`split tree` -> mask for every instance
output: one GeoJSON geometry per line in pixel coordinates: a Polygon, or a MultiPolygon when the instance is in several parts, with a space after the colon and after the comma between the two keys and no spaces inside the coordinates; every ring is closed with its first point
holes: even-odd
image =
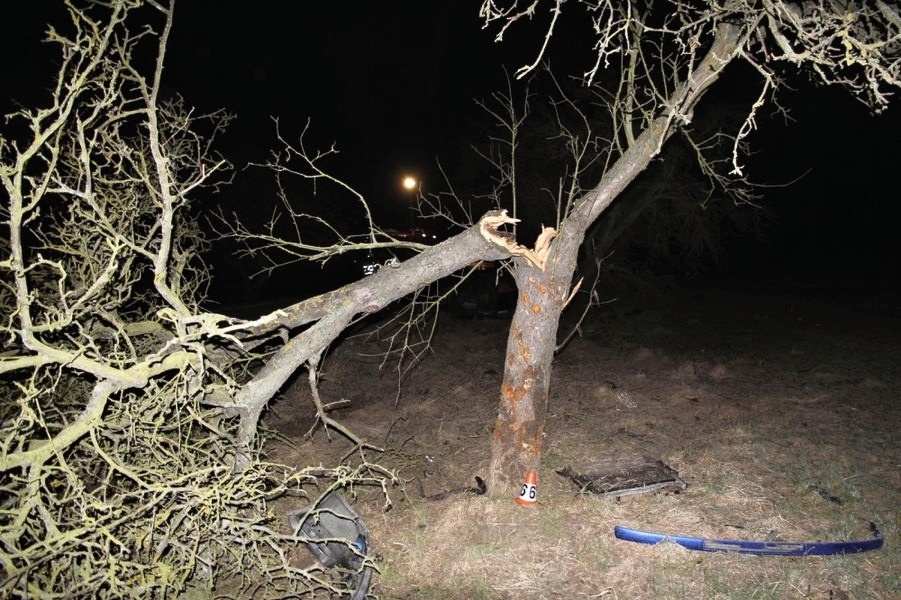
{"type": "Polygon", "coordinates": [[[497,422],[492,436],[489,484],[493,493],[509,493],[526,469],[539,468],[549,394],[551,369],[560,315],[577,283],[573,281],[579,250],[589,228],[675,135],[685,136],[697,151],[698,164],[714,185],[731,189],[745,177],[743,156],[761,110],[776,107],[776,93],[784,80],[805,73],[824,85],[840,85],[876,111],[884,109],[901,82],[901,15],[897,6],[878,1],[863,7],[854,3],[829,1],[796,3],[782,0],[711,2],[677,1],[640,2],[539,0],[483,1],[481,13],[487,27],[495,27],[498,41],[525,20],[542,19],[548,26],[543,40],[538,40],[535,60],[517,72],[519,78],[536,69],[548,47],[565,41],[558,27],[564,19],[563,9],[575,11],[595,31],[594,47],[584,51],[594,57],[592,67],[580,77],[585,86],[597,86],[608,100],[604,107],[593,107],[609,119],[614,136],[603,144],[586,129],[569,135],[573,157],[572,166],[565,174],[561,205],[565,208],[556,231],[544,230],[533,252],[513,257],[513,270],[520,298],[511,324],[497,422]],[[757,97],[748,103],[746,116],[736,131],[719,133],[714,139],[696,139],[693,129],[694,108],[714,89],[724,73],[738,63],[749,64],[760,88],[757,97]],[[585,181],[579,176],[581,166],[597,158],[591,154],[599,152],[606,167],[597,181],[585,181]],[[720,136],[729,136],[731,151],[725,163],[708,152],[718,145],[720,136]]]}
{"type": "Polygon", "coordinates": [[[283,548],[297,541],[270,528],[267,501],[318,476],[341,486],[353,480],[381,481],[385,474],[367,460],[366,444],[333,420],[318,393],[317,367],[324,352],[350,324],[412,294],[414,305],[425,286],[480,260],[509,259],[519,298],[511,324],[488,480],[492,494],[513,494],[524,469],[539,468],[559,317],[579,283],[573,280],[580,246],[588,229],[674,136],[686,136],[697,150],[701,166],[719,186],[743,178],[743,152],[757,117],[784,79],[804,70],[824,84],[841,86],[878,111],[899,86],[899,8],[877,0],[861,8],[842,2],[728,1],[595,2],[542,0],[482,3],[481,16],[502,37],[524,19],[544,18],[549,26],[528,73],[555,40],[564,7],[589,22],[596,35],[594,67],[581,78],[609,100],[600,110],[615,134],[603,143],[589,132],[569,132],[574,166],[563,174],[560,219],[527,245],[512,234],[513,216],[502,210],[490,211],[443,243],[426,248],[395,239],[372,222],[365,200],[321,169],[323,154],[285,143],[270,165],[279,177],[294,177],[347,190],[369,227],[355,236],[284,208],[299,237],[286,239],[233,227],[248,243],[310,259],[323,259],[350,251],[405,246],[419,253],[356,282],[245,322],[202,309],[209,272],[202,260],[206,244],[196,198],[200,190],[216,186],[229,164],[210,145],[228,119],[225,114],[197,115],[178,99],[161,96],[166,41],[174,22],[175,2],[68,1],[70,25],[47,33],[60,52],[59,72],[43,105],[16,111],[0,141],[0,178],[4,191],[0,302],[6,346],[0,358],[0,561],[5,569],[0,587],[11,596],[55,594],[159,597],[212,588],[218,579],[255,569],[273,594],[328,586],[316,572],[293,567],[283,548]],[[342,430],[358,444],[360,468],[292,469],[266,463],[259,454],[259,418],[266,405],[296,372],[306,368],[318,418],[325,426],[342,430]],[[761,88],[732,138],[727,166],[704,157],[710,140],[693,139],[693,111],[731,65],[750,64],[761,88]],[[303,236],[307,226],[325,227],[333,238],[316,245],[303,236]],[[596,181],[583,181],[589,160],[605,164],[596,181]],[[138,58],[156,55],[149,69],[138,58]]]}

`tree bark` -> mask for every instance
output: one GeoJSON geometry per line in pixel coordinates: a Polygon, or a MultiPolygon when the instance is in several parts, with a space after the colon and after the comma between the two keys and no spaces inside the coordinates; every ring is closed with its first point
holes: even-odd
{"type": "Polygon", "coordinates": [[[518,300],[509,332],[498,416],[491,439],[491,460],[488,473],[489,488],[492,494],[503,493],[521,482],[523,474],[531,469],[538,470],[540,466],[554,349],[560,315],[569,286],[547,272],[530,265],[521,265],[514,271],[519,292],[518,300]]]}

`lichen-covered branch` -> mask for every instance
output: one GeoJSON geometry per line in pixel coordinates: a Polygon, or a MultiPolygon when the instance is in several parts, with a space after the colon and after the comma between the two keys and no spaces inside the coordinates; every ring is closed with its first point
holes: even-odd
{"type": "MultiPolygon", "coordinates": [[[[5,344],[0,359],[0,488],[4,490],[0,520],[0,597],[143,597],[210,596],[218,578],[256,570],[260,578],[291,575],[272,586],[274,596],[337,586],[289,563],[285,549],[299,544],[266,527],[268,499],[316,480],[307,470],[262,464],[255,449],[252,466],[237,474],[232,467],[238,436],[233,393],[246,379],[243,323],[199,309],[209,275],[201,256],[207,241],[191,206],[197,195],[223,181],[229,164],[212,150],[212,140],[230,119],[223,113],[197,114],[176,97],[161,97],[162,63],[175,2],[150,2],[155,11],[142,10],[142,2],[73,0],[67,3],[70,27],[49,31],[46,39],[60,50],[59,70],[46,105],[21,109],[9,117],[18,126],[0,134],[0,180],[4,193],[0,247],[0,326],[5,344]],[[132,60],[155,53],[158,58],[148,77],[132,60]],[[237,552],[255,561],[234,561],[237,552]]],[[[318,475],[343,481],[352,476],[325,468],[318,475]]]]}

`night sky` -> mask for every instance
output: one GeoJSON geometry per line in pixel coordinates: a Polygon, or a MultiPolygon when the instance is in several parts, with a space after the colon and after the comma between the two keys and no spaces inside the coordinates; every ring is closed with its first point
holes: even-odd
{"type": "MultiPolygon", "coordinates": [[[[385,226],[397,225],[407,212],[398,179],[409,170],[422,177],[425,192],[443,190],[436,166],[438,160],[452,176],[472,180],[487,179],[492,173],[474,157],[470,145],[486,141],[485,115],[474,103],[505,87],[503,66],[512,71],[532,59],[539,40],[497,45],[478,19],[479,0],[323,2],[181,0],[178,4],[165,75],[166,85],[199,109],[225,108],[239,117],[218,148],[236,164],[264,160],[276,143],[271,116],[279,116],[283,134],[294,141],[308,119],[312,120],[309,142],[324,148],[334,142],[341,153],[329,163],[334,172],[367,196],[385,226]]],[[[811,173],[793,187],[768,189],[766,201],[777,210],[778,224],[767,233],[767,245],[749,239],[736,248],[735,269],[759,277],[804,278],[877,290],[897,290],[899,202],[896,183],[901,133],[901,105],[878,117],[843,95],[795,81],[796,91],[783,93],[782,101],[792,107],[795,123],[763,118],[753,139],[755,180],[782,184],[811,169],[811,173]]],[[[27,102],[49,84],[51,51],[38,45],[50,0],[30,4],[18,20],[3,18],[0,47],[5,57],[22,56],[4,75],[0,95],[6,113],[10,97],[27,102]]],[[[229,205],[259,207],[269,201],[255,174],[242,173],[243,181],[226,193],[229,205]]],[[[573,74],[581,70],[578,33],[558,37],[551,59],[573,74]]]]}
{"type": "Polygon", "coordinates": [[[168,72],[170,84],[202,108],[226,107],[240,119],[226,141],[237,162],[259,158],[275,145],[272,116],[279,116],[282,131],[293,142],[309,118],[309,139],[323,149],[334,142],[341,154],[328,165],[376,204],[405,201],[398,185],[403,174],[410,171],[423,179],[424,190],[438,191],[437,160],[451,168],[462,160],[471,160],[469,145],[485,135],[475,98],[484,98],[503,83],[503,48],[492,43],[490,34],[480,29],[476,2],[437,2],[385,1],[352,3],[259,2],[238,4],[204,1],[179,4],[168,72]]]}

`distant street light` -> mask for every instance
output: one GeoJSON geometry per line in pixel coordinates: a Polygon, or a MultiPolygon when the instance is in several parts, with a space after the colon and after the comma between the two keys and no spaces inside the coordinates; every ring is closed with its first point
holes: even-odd
{"type": "MultiPolygon", "coordinates": [[[[405,175],[402,180],[401,183],[404,190],[409,193],[413,193],[418,190],[420,183],[418,179],[411,175],[405,175]]],[[[411,206],[410,215],[410,228],[412,232],[416,227],[415,216],[411,206]]],[[[411,194],[414,199],[416,194],[411,194]]]]}

